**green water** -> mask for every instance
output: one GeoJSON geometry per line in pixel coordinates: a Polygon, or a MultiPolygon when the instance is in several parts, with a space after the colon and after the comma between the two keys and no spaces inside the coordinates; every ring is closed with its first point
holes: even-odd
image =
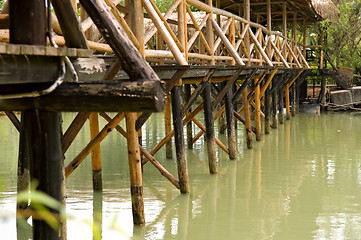
{"type": "MultiPolygon", "coordinates": [[[[300,114],[281,125],[269,135],[262,135],[262,142],[257,142],[253,150],[246,149],[243,134],[244,130],[242,125],[238,125],[238,156],[236,161],[229,160],[224,152],[218,149],[219,175],[209,175],[203,137],[188,152],[188,162],[191,190],[191,194],[182,195],[149,163],[144,166],[144,194],[146,226],[133,228],[131,212],[128,165],[125,142],[122,136],[116,132],[112,132],[101,144],[103,164],[103,184],[104,190],[102,212],[103,216],[102,233],[104,239],[258,239],[361,239],[361,149],[359,140],[361,135],[361,115],[341,114],[326,114],[322,115],[300,114]]],[[[5,117],[0,117],[0,191],[0,231],[6,239],[16,239],[15,209],[16,169],[18,134],[16,130],[5,117]]],[[[68,239],[92,239],[93,199],[90,162],[88,158],[67,180],[68,239]]],[[[164,135],[162,115],[158,114],[150,119],[144,127],[143,144],[147,150],[151,150],[164,135]]],[[[87,124],[66,154],[66,161],[70,161],[85,145],[89,138],[87,124]]],[[[164,149],[154,156],[173,174],[176,175],[175,159],[165,159],[164,149]]],[[[64,114],[64,129],[68,126],[75,114],[64,114]]],[[[226,144],[225,137],[219,134],[220,139],[226,144]]]]}

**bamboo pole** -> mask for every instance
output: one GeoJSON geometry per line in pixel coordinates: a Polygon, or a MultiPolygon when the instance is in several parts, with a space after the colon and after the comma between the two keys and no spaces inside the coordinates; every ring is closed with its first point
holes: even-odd
{"type": "Polygon", "coordinates": [[[290,93],[289,88],[290,87],[286,86],[285,91],[285,98],[286,114],[286,120],[290,120],[291,115],[290,112],[290,95],[289,97],[290,93]]]}
{"type": "MultiPolygon", "coordinates": [[[[188,124],[187,122],[187,143],[188,149],[192,149],[193,148],[192,135],[192,123],[191,120],[188,124]]],[[[191,85],[189,84],[184,84],[185,100],[187,102],[191,101],[190,100],[191,94],[191,85]]],[[[191,112],[191,108],[187,111],[191,112]]]]}
{"type": "Polygon", "coordinates": [[[295,97],[296,93],[295,95],[296,89],[296,83],[294,83],[293,85],[292,83],[291,94],[292,98],[291,99],[291,116],[295,116],[296,114],[296,95],[295,97]]]}
{"type": "MultiPolygon", "coordinates": [[[[279,93],[278,102],[278,119],[280,124],[283,124],[284,122],[284,112],[283,114],[284,102],[283,100],[284,96],[284,90],[281,86],[279,89],[278,95],[279,93]]],[[[282,78],[281,81],[284,81],[282,78]]]]}
{"type": "MultiPolygon", "coordinates": [[[[165,102],[164,116],[165,126],[165,133],[166,135],[170,133],[172,131],[171,126],[171,108],[170,104],[171,100],[171,96],[169,93],[166,97],[165,102]]],[[[170,141],[168,141],[166,145],[166,158],[170,159],[173,157],[172,150],[172,142],[170,141]]]]}
{"type": "Polygon", "coordinates": [[[279,128],[278,127],[277,107],[278,98],[277,97],[277,93],[276,82],[274,81],[272,85],[272,117],[272,123],[271,127],[275,129],[279,128]]]}
{"type": "MultiPolygon", "coordinates": [[[[102,170],[101,155],[100,144],[93,149],[91,153],[92,163],[92,170],[93,186],[93,190],[96,191],[102,191],[102,170]]],[[[92,140],[99,132],[99,127],[98,114],[96,113],[91,113],[89,116],[90,136],[92,140]]]]}
{"type": "Polygon", "coordinates": [[[209,83],[207,83],[203,91],[204,113],[205,122],[206,128],[206,140],[207,150],[208,156],[209,170],[211,174],[214,174],[218,172],[217,163],[216,149],[215,145],[215,141],[214,124],[213,119],[212,108],[211,91],[209,83]]]}
{"type": "Polygon", "coordinates": [[[248,91],[247,86],[242,93],[243,103],[244,114],[245,122],[245,127],[247,143],[247,147],[250,149],[254,148],[253,147],[252,127],[251,122],[250,112],[249,108],[248,95],[248,91]]]}
{"type": "Polygon", "coordinates": [[[264,103],[265,107],[265,134],[269,134],[270,133],[270,129],[271,125],[270,126],[271,105],[270,107],[271,101],[270,90],[271,86],[266,87],[265,96],[264,100],[265,99],[264,103]]]}
{"type": "Polygon", "coordinates": [[[132,204],[133,222],[137,225],[141,225],[145,223],[144,212],[143,194],[142,175],[142,166],[141,162],[139,145],[138,140],[138,134],[135,128],[135,122],[137,118],[136,113],[125,113],[126,120],[127,142],[128,150],[129,170],[130,176],[131,194],[132,204]]]}
{"type": "Polygon", "coordinates": [[[162,36],[164,40],[167,44],[169,48],[172,52],[175,58],[180,65],[188,65],[188,64],[185,58],[170,34],[167,30],[158,14],[157,13],[154,9],[152,5],[149,1],[150,0],[142,0],[143,5],[146,10],[151,18],[153,22],[156,26],[159,32],[162,36]]]}
{"type": "Polygon", "coordinates": [[[305,17],[303,20],[303,57],[306,58],[306,53],[307,37],[307,21],[305,17]]]}
{"type": "MultiPolygon", "coordinates": [[[[211,66],[215,64],[214,53],[214,35],[212,26],[213,16],[213,12],[211,11],[209,16],[207,20],[206,27],[206,40],[210,49],[210,52],[207,54],[211,55],[212,59],[210,62],[211,66]]],[[[206,4],[211,7],[212,10],[213,8],[213,4],[212,0],[206,0],[206,4]]]]}
{"type": "Polygon", "coordinates": [[[187,47],[188,40],[187,31],[188,33],[187,26],[187,16],[186,18],[187,7],[186,0],[182,0],[178,7],[178,36],[180,41],[181,47],[181,51],[183,51],[184,57],[187,62],[188,62],[188,45],[187,47]]]}
{"type": "Polygon", "coordinates": [[[217,23],[213,18],[212,20],[212,24],[214,29],[217,34],[222,40],[224,45],[231,55],[235,60],[238,65],[245,65],[245,64],[242,59],[241,59],[236,51],[233,47],[232,45],[217,23]]]}
{"type": "MultiPolygon", "coordinates": [[[[234,110],[232,102],[232,98],[233,94],[232,88],[229,88],[229,89],[226,94],[224,99],[225,101],[225,108],[226,112],[227,128],[228,145],[229,153],[229,158],[232,160],[236,159],[237,152],[236,139],[235,125],[234,116],[234,110]]],[[[228,84],[224,83],[224,87],[228,86],[226,85],[228,84]]]]}
{"type": "Polygon", "coordinates": [[[260,92],[259,79],[256,77],[254,80],[255,88],[255,92],[254,96],[255,100],[255,117],[256,135],[256,140],[259,141],[261,140],[261,107],[260,96],[260,92]]]}
{"type": "Polygon", "coordinates": [[[173,121],[175,137],[175,143],[177,160],[178,176],[180,185],[180,189],[181,193],[189,193],[190,191],[188,173],[187,163],[187,159],[185,149],[183,129],[181,110],[180,87],[176,86],[172,90],[172,103],[173,121]]]}

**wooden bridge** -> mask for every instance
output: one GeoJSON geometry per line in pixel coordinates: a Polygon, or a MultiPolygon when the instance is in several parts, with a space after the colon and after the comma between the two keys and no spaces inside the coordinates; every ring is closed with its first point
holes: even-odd
{"type": "MultiPolygon", "coordinates": [[[[237,159],[235,120],[244,123],[248,149],[254,147],[254,138],[258,141],[284,120],[283,109],[286,108],[286,119],[297,113],[299,100],[299,88],[307,77],[312,66],[306,61],[307,37],[307,25],[328,17],[337,18],[337,10],[330,1],[327,6],[322,2],[301,0],[283,1],[260,0],[254,1],[219,0],[215,1],[176,0],[166,12],[161,12],[152,0],[126,0],[121,4],[116,0],[81,0],[77,3],[70,0],[51,0],[55,15],[48,7],[51,2],[30,0],[25,2],[11,1],[5,4],[0,18],[1,34],[0,55],[2,61],[0,65],[0,110],[5,111],[20,133],[20,146],[18,180],[18,192],[27,189],[30,180],[37,179],[39,183],[38,189],[47,193],[59,201],[63,201],[65,180],[90,153],[92,157],[94,191],[102,191],[100,144],[114,128],[127,139],[134,224],[145,224],[144,215],[142,177],[142,165],[150,162],[182,193],[189,193],[189,186],[185,138],[189,148],[205,133],[210,173],[217,174],[216,146],[226,152],[230,159],[237,159]],[[144,149],[141,144],[142,127],[153,112],[164,110],[165,136],[154,149],[144,149]],[[64,167],[64,154],[88,119],[90,124],[91,139],[81,152],[64,167]],[[168,172],[154,156],[162,147],[166,147],[166,158],[172,158],[171,140],[174,136],[178,174],[168,172]],[[225,117],[228,143],[220,142],[214,131],[214,120],[225,117]],[[79,112],[67,130],[61,135],[59,112],[79,112]],[[98,121],[99,116],[110,122],[100,130],[98,121]],[[202,110],[204,114],[204,124],[196,118],[202,110]],[[12,111],[22,111],[21,121],[12,111]],[[118,124],[126,118],[126,130],[118,124]],[[197,135],[192,135],[193,127],[200,129],[197,135]],[[112,117],[105,112],[118,112],[112,117]],[[264,129],[260,129],[262,118],[264,122],[264,129]],[[200,95],[203,103],[196,102],[200,95]]],[[[65,231],[60,234],[40,219],[33,218],[34,239],[61,239],[66,237],[65,231]]],[[[28,218],[31,206],[18,203],[18,213],[28,218]]]]}

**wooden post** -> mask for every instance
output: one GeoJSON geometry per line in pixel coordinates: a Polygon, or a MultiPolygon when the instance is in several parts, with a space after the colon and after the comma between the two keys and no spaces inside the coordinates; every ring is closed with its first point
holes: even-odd
{"type": "Polygon", "coordinates": [[[135,122],[137,118],[136,113],[126,113],[126,124],[127,136],[128,156],[130,177],[132,206],[133,220],[134,224],[140,225],[145,223],[144,214],[143,192],[142,177],[142,164],[140,156],[140,152],[138,140],[138,133],[135,128],[135,122]]]}
{"type": "Polygon", "coordinates": [[[271,108],[270,104],[271,104],[270,86],[269,85],[266,89],[265,94],[265,103],[264,101],[265,107],[265,134],[269,134],[270,132],[270,120],[271,108]]]}
{"type": "Polygon", "coordinates": [[[295,113],[298,114],[299,112],[299,82],[301,78],[300,77],[296,80],[295,85],[295,113]]]}
{"type": "Polygon", "coordinates": [[[214,126],[212,108],[211,90],[211,86],[207,83],[203,91],[204,110],[204,114],[206,129],[206,141],[208,156],[209,170],[211,174],[218,173],[217,162],[215,139],[214,126]]]}
{"type": "MultiPolygon", "coordinates": [[[[278,97],[278,115],[279,123],[282,124],[284,123],[284,113],[283,115],[284,102],[283,97],[284,99],[284,91],[283,87],[281,87],[279,88],[278,97]]],[[[284,79],[280,79],[283,81],[284,81],[284,79]]]]}
{"type": "Polygon", "coordinates": [[[175,143],[177,163],[178,173],[180,188],[181,193],[189,193],[190,191],[188,174],[187,163],[187,159],[185,149],[182,118],[181,103],[180,91],[179,86],[175,86],[172,90],[172,105],[173,119],[174,131],[175,143]]]}
{"type": "Polygon", "coordinates": [[[246,138],[247,142],[247,146],[250,150],[251,149],[253,148],[253,144],[252,127],[250,113],[248,98],[248,88],[246,87],[243,91],[242,93],[243,103],[244,112],[245,124],[246,138]]]}
{"type": "Polygon", "coordinates": [[[186,13],[187,5],[186,0],[182,0],[178,8],[178,35],[180,42],[184,49],[184,57],[187,62],[188,60],[188,51],[187,40],[188,42],[187,35],[187,26],[186,13]]]}
{"type": "Polygon", "coordinates": [[[286,114],[286,119],[289,120],[290,120],[290,95],[289,88],[288,85],[285,89],[285,98],[286,114]]]}
{"type": "MultiPolygon", "coordinates": [[[[295,12],[293,16],[293,40],[297,42],[297,12],[295,12]]],[[[296,47],[297,44],[298,43],[294,43],[296,47]]]]}
{"type": "Polygon", "coordinates": [[[296,93],[295,95],[296,89],[296,81],[292,84],[291,89],[291,107],[292,105],[291,110],[291,116],[295,116],[296,114],[296,93]]]}
{"type": "MultiPolygon", "coordinates": [[[[29,155],[30,169],[30,180],[39,182],[36,190],[42,191],[62,204],[63,198],[64,175],[63,160],[63,156],[61,148],[60,129],[60,114],[55,112],[45,112],[41,111],[35,112],[23,112],[23,122],[25,129],[26,142],[29,155]]],[[[47,27],[45,2],[35,0],[23,1],[25,2],[15,1],[10,1],[9,5],[10,19],[10,42],[15,44],[46,45],[46,35],[47,27]]],[[[61,220],[59,220],[59,229],[55,229],[49,226],[46,221],[33,218],[33,240],[52,239],[56,240],[64,237],[64,233],[61,228],[61,220]]],[[[59,209],[48,209],[55,214],[60,214],[59,209]]]]}
{"type": "MultiPolygon", "coordinates": [[[[278,127],[277,109],[277,93],[276,89],[275,89],[272,94],[272,128],[277,129],[278,127]]],[[[274,86],[273,87],[274,89],[274,86]]]]}
{"type": "MultiPolygon", "coordinates": [[[[228,145],[229,153],[229,158],[232,160],[236,159],[237,152],[236,139],[235,127],[234,118],[234,112],[233,114],[234,108],[233,109],[232,98],[233,94],[232,87],[231,89],[230,87],[225,96],[225,107],[226,111],[227,129],[228,145]]],[[[224,86],[225,87],[227,83],[223,82],[224,86]]]]}
{"type": "MultiPolygon", "coordinates": [[[[101,156],[100,145],[99,145],[93,149],[91,153],[92,163],[92,168],[93,186],[93,190],[96,191],[102,191],[102,169],[101,156]]],[[[89,116],[90,135],[92,140],[99,132],[99,127],[98,114],[93,112],[89,116]]]]}
{"type": "MultiPolygon", "coordinates": [[[[165,135],[169,134],[170,133],[172,129],[171,128],[171,108],[170,104],[171,100],[171,96],[169,93],[166,97],[165,102],[164,114],[165,128],[165,135]]],[[[172,150],[172,142],[170,141],[168,141],[166,145],[166,158],[170,159],[173,157],[172,150]]]]}
{"type": "MultiPolygon", "coordinates": [[[[21,116],[20,134],[19,145],[18,168],[17,177],[17,192],[27,191],[29,188],[30,176],[29,155],[26,137],[26,135],[24,123],[24,113],[22,113],[21,116]]],[[[18,212],[24,211],[28,206],[28,202],[21,202],[17,201],[17,216],[21,216],[18,212]]],[[[21,239],[21,234],[19,230],[20,228],[18,220],[17,221],[17,234],[18,239],[21,239]]]]}
{"type": "MultiPolygon", "coordinates": [[[[191,120],[188,124],[187,122],[187,143],[188,149],[193,149],[192,132],[192,122],[191,120]]],[[[191,95],[191,86],[190,84],[186,84],[184,85],[185,99],[186,103],[188,103],[190,99],[191,95]]],[[[189,112],[191,112],[191,109],[189,109],[189,112]]]]}
{"type": "Polygon", "coordinates": [[[307,21],[305,17],[303,20],[303,55],[305,59],[306,57],[306,53],[307,37],[307,21]]]}
{"type": "Polygon", "coordinates": [[[261,140],[261,108],[260,93],[260,89],[259,82],[258,84],[259,79],[257,76],[254,80],[255,88],[255,117],[256,135],[256,140],[259,141],[261,140]]]}
{"type": "Polygon", "coordinates": [[[283,2],[283,15],[282,19],[283,27],[283,35],[287,38],[288,38],[287,29],[287,2],[285,2],[287,1],[283,2]]]}
{"type": "MultiPolygon", "coordinates": [[[[143,192],[142,177],[142,164],[139,145],[139,134],[136,129],[135,124],[137,117],[137,113],[126,113],[127,144],[128,146],[128,155],[130,176],[131,192],[132,205],[133,221],[135,225],[140,225],[145,223],[144,212],[143,192]]],[[[143,9],[141,0],[135,0],[131,1],[127,0],[126,2],[126,6],[129,10],[130,15],[128,19],[129,25],[135,36],[138,40],[139,44],[139,51],[143,58],[145,53],[144,44],[144,28],[143,9]]]]}

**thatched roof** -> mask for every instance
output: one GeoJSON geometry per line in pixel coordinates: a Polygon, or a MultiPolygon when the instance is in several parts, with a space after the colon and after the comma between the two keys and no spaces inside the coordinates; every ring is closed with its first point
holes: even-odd
{"type": "MultiPolygon", "coordinates": [[[[330,18],[336,21],[338,20],[339,11],[338,10],[331,0],[289,0],[285,1],[281,0],[271,0],[272,16],[272,22],[278,22],[282,21],[282,17],[283,3],[287,1],[287,10],[288,14],[287,17],[289,21],[292,21],[295,12],[297,14],[297,18],[301,20],[301,19],[305,19],[309,22],[319,21],[328,18],[330,18]]],[[[251,21],[256,22],[258,16],[259,16],[262,24],[266,23],[267,15],[267,0],[251,0],[251,21]]],[[[237,15],[239,14],[239,7],[244,5],[244,0],[221,0],[221,4],[220,8],[231,12],[237,15]]],[[[215,7],[216,5],[216,0],[212,0],[215,7]]]]}

